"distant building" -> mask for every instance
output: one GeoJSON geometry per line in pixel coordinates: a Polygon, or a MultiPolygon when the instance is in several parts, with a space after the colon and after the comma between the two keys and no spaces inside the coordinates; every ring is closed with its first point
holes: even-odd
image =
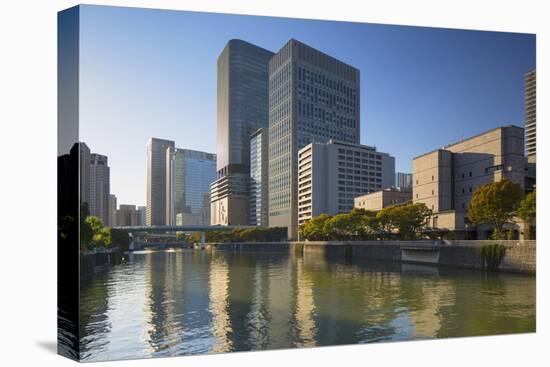
{"type": "Polygon", "coordinates": [[[108,164],[108,160],[107,156],[94,153],[90,155],[90,161],[89,165],[90,169],[90,196],[89,209],[90,215],[99,217],[104,225],[109,225],[109,219],[110,215],[109,210],[110,184],[110,170],[108,164]]]}
{"type": "Polygon", "coordinates": [[[117,226],[141,226],[142,220],[141,216],[142,212],[136,209],[136,205],[120,204],[118,209],[116,213],[117,213],[117,226]]]}
{"type": "Polygon", "coordinates": [[[81,204],[82,202],[88,203],[88,208],[90,203],[90,175],[91,153],[89,147],[83,142],[78,143],[79,165],[79,178],[80,200],[81,204]]]}
{"type": "MultiPolygon", "coordinates": [[[[413,159],[413,203],[423,203],[433,211],[430,227],[439,229],[456,230],[463,235],[467,225],[466,216],[469,202],[475,189],[484,184],[499,181],[506,178],[525,187],[526,159],[524,153],[524,129],[516,126],[506,126],[493,129],[475,136],[422,155],[413,159]]],[[[473,230],[472,226],[468,227],[473,230]]]]}
{"type": "Polygon", "coordinates": [[[298,217],[300,226],[313,217],[324,213],[331,215],[352,210],[355,204],[354,197],[382,190],[393,186],[395,174],[395,158],[386,153],[377,152],[376,148],[363,145],[335,142],[330,139],[328,143],[312,143],[301,149],[298,154],[298,217]]]}
{"type": "Polygon", "coordinates": [[[110,194],[109,197],[109,226],[112,227],[117,226],[116,218],[117,204],[117,198],[114,194],[110,194]]]}
{"type": "Polygon", "coordinates": [[[166,150],[169,148],[174,148],[174,141],[166,140],[155,138],[151,138],[147,145],[147,206],[147,212],[146,225],[166,225],[169,221],[166,208],[167,192],[166,171],[166,150]]]}
{"type": "Polygon", "coordinates": [[[405,190],[407,189],[412,190],[412,174],[410,173],[397,172],[396,175],[395,183],[395,187],[400,188],[405,190]]]}
{"type": "MultiPolygon", "coordinates": [[[[298,162],[298,151],[310,143],[325,143],[330,139],[358,145],[360,138],[360,75],[359,70],[326,54],[293,39],[292,39],[271,58],[269,65],[269,94],[270,98],[269,137],[269,227],[288,227],[288,238],[296,240],[297,234],[299,213],[298,162]]],[[[353,196],[350,203],[339,205],[346,208],[353,208],[353,196]]],[[[330,210],[338,210],[338,206],[331,205],[330,210]]],[[[392,172],[391,185],[394,180],[392,172]]]]}
{"type": "Polygon", "coordinates": [[[251,136],[250,145],[250,225],[263,226],[268,227],[268,129],[263,128],[257,131],[251,136]]]}
{"type": "Polygon", "coordinates": [[[408,190],[404,191],[394,188],[390,188],[357,197],[354,200],[355,204],[354,207],[358,209],[363,209],[373,211],[379,211],[384,208],[396,205],[404,204],[412,201],[412,192],[408,190]]]}
{"type": "Polygon", "coordinates": [[[166,206],[167,212],[168,224],[175,224],[177,215],[182,214],[183,225],[186,219],[194,224],[209,225],[211,219],[204,216],[205,195],[209,195],[210,187],[210,183],[214,181],[216,176],[216,155],[209,153],[185,149],[173,148],[168,148],[166,152],[167,180],[166,178],[167,188],[166,206]]]}
{"type": "Polygon", "coordinates": [[[238,39],[234,39],[229,41],[218,58],[217,63],[217,176],[210,189],[211,209],[211,223],[219,225],[249,225],[249,178],[250,172],[249,149],[250,135],[259,128],[267,128],[268,124],[269,104],[268,96],[269,90],[269,80],[268,65],[273,53],[269,51],[238,39]]]}
{"type": "Polygon", "coordinates": [[[524,98],[525,128],[525,136],[526,152],[529,162],[536,163],[536,88],[536,70],[533,70],[525,74],[524,98]]]}
{"type": "Polygon", "coordinates": [[[140,226],[146,226],[147,208],[146,206],[138,206],[137,209],[141,214],[141,219],[140,226]]]}

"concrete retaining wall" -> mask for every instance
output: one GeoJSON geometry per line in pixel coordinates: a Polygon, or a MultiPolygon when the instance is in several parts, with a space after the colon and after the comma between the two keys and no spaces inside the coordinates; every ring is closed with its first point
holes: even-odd
{"type": "Polygon", "coordinates": [[[501,241],[487,240],[450,240],[438,241],[425,240],[418,241],[318,241],[263,243],[213,243],[205,244],[205,249],[227,251],[254,251],[288,253],[316,257],[365,259],[433,265],[474,269],[482,269],[481,249],[484,245],[501,244],[506,247],[506,252],[499,268],[499,271],[535,274],[536,270],[536,241],[528,241],[506,240],[501,241]]]}

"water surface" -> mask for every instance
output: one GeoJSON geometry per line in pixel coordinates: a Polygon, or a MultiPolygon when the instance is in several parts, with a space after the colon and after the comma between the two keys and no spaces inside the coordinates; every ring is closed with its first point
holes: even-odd
{"type": "Polygon", "coordinates": [[[128,264],[118,265],[94,276],[81,285],[81,343],[82,359],[90,361],[303,347],[529,332],[535,332],[535,277],[390,263],[335,260],[318,257],[265,253],[210,252],[187,250],[136,253],[130,256],[128,264]]]}

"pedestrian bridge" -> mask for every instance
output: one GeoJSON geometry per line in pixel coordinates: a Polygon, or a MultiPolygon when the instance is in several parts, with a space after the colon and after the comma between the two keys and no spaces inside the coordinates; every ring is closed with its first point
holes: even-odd
{"type": "Polygon", "coordinates": [[[116,226],[112,228],[116,229],[120,229],[125,230],[129,233],[153,233],[196,232],[221,231],[230,231],[236,229],[258,228],[254,226],[238,225],[229,225],[225,226],[219,225],[180,225],[182,226],[174,225],[156,225],[154,226],[116,226]]]}

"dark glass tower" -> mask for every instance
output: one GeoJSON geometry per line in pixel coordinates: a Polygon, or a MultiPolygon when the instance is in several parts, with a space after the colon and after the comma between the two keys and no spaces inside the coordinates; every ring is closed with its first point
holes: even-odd
{"type": "Polygon", "coordinates": [[[229,41],[218,58],[217,63],[217,179],[211,186],[211,223],[223,225],[249,224],[249,194],[250,156],[250,135],[260,128],[268,126],[269,116],[269,61],[274,53],[241,40],[234,39],[229,41]]]}

